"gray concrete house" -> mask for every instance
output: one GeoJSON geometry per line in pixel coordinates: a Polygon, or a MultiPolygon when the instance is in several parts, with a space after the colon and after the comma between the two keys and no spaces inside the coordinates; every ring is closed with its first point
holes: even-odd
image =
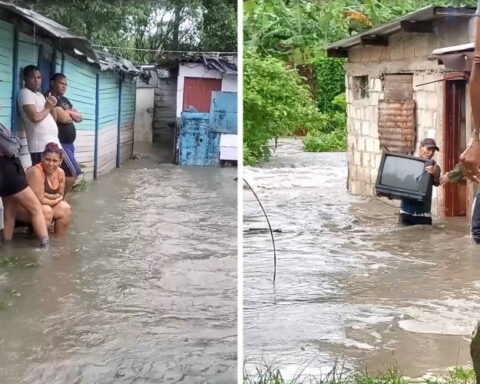
{"type": "MultiPolygon", "coordinates": [[[[331,44],[327,48],[328,57],[347,57],[345,66],[347,95],[348,161],[348,190],[355,194],[373,195],[382,149],[409,154],[418,154],[418,144],[424,137],[433,137],[441,149],[435,157],[444,172],[452,169],[465,147],[471,133],[470,109],[468,95],[468,77],[472,62],[474,30],[473,17],[475,8],[458,8],[430,6],[414,12],[393,21],[331,44]]],[[[468,216],[474,187],[471,183],[462,185],[441,187],[434,190],[432,212],[441,217],[468,216]]]]}

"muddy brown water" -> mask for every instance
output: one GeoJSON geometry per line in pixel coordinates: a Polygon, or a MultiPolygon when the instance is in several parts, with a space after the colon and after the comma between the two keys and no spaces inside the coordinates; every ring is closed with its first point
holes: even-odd
{"type": "Polygon", "coordinates": [[[466,223],[462,220],[434,220],[433,227],[398,227],[397,222],[397,209],[376,199],[351,195],[346,190],[346,153],[303,153],[301,140],[282,139],[273,160],[261,167],[245,167],[245,177],[257,192],[268,214],[273,228],[283,232],[275,234],[278,262],[276,287],[272,287],[273,255],[269,233],[249,229],[266,228],[266,222],[252,194],[244,188],[244,328],[246,369],[250,371],[264,364],[280,367],[287,376],[307,367],[305,373],[328,372],[337,362],[348,370],[365,369],[376,372],[395,363],[406,376],[441,375],[455,365],[469,365],[469,338],[480,315],[480,248],[471,244],[466,223]]]}
{"type": "Polygon", "coordinates": [[[120,169],[102,177],[85,191],[72,195],[71,201],[75,215],[69,237],[62,241],[53,241],[48,252],[31,249],[32,241],[21,235],[13,244],[0,250],[0,380],[2,384],[147,383],[230,383],[236,379],[237,303],[237,222],[235,168],[184,168],[143,159],[129,162],[120,169]]]}

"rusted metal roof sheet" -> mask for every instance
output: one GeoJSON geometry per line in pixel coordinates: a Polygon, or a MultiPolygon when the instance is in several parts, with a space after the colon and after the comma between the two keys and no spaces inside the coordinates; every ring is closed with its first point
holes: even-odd
{"type": "Polygon", "coordinates": [[[328,45],[327,48],[327,56],[339,56],[339,52],[344,51],[354,46],[362,44],[367,38],[386,37],[402,30],[402,23],[409,22],[422,22],[445,17],[471,17],[474,15],[476,8],[470,7],[440,7],[432,5],[410,13],[404,16],[366,31],[338,41],[328,45]]]}
{"type": "Polygon", "coordinates": [[[465,44],[441,48],[433,50],[428,58],[431,60],[437,60],[439,64],[443,64],[449,70],[460,72],[466,72],[471,71],[474,55],[474,42],[465,44]]]}
{"type": "Polygon", "coordinates": [[[131,74],[136,75],[140,73],[140,70],[133,65],[130,61],[120,57],[111,55],[104,52],[96,51],[99,61],[100,67],[102,71],[110,70],[118,72],[131,74]]]}
{"type": "Polygon", "coordinates": [[[386,149],[389,151],[405,154],[412,154],[415,149],[416,133],[415,104],[415,100],[381,100],[379,103],[379,114],[378,127],[381,149],[386,149]]]}
{"type": "Polygon", "coordinates": [[[39,32],[54,38],[59,42],[61,47],[72,49],[76,49],[83,54],[95,62],[97,62],[97,58],[94,51],[91,46],[89,40],[72,32],[67,28],[48,18],[36,12],[19,7],[13,4],[7,3],[0,1],[0,9],[10,13],[15,19],[15,16],[27,21],[35,26],[40,30],[39,32]]]}

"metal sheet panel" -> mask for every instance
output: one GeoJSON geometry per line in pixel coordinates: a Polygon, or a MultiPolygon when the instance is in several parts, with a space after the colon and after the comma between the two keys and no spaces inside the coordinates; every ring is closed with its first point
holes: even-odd
{"type": "Polygon", "coordinates": [[[183,109],[184,110],[192,106],[196,108],[198,112],[206,113],[210,112],[210,109],[213,91],[220,91],[222,81],[221,79],[205,78],[201,78],[185,77],[184,86],[183,109]]]}
{"type": "Polygon", "coordinates": [[[378,126],[381,149],[386,149],[389,151],[407,154],[411,154],[415,151],[416,131],[415,106],[415,100],[381,100],[379,103],[379,115],[378,126]]]}
{"type": "Polygon", "coordinates": [[[237,92],[213,92],[211,108],[211,130],[215,132],[237,134],[237,92]]]}

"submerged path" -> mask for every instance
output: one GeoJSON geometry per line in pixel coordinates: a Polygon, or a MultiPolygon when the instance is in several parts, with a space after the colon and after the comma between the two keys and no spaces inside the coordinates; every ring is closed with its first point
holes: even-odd
{"type": "Polygon", "coordinates": [[[275,234],[278,263],[276,288],[272,288],[273,256],[269,233],[250,229],[267,227],[264,217],[252,194],[244,188],[244,328],[246,365],[249,370],[264,363],[282,368],[289,375],[308,365],[311,372],[328,371],[337,361],[353,369],[368,367],[370,371],[384,368],[396,363],[405,375],[416,377],[429,373],[443,373],[449,367],[469,364],[469,338],[480,315],[480,249],[470,243],[467,226],[464,221],[434,221],[434,227],[414,227],[402,228],[397,225],[397,210],[376,199],[351,195],[346,190],[346,168],[345,153],[303,153],[301,140],[282,139],[272,160],[262,167],[245,167],[245,178],[255,189],[265,207],[273,227],[283,231],[275,234]]]}
{"type": "Polygon", "coordinates": [[[48,253],[31,249],[31,240],[20,239],[0,251],[0,380],[3,384],[146,383],[230,383],[236,378],[237,238],[235,168],[186,168],[165,164],[161,165],[145,159],[127,162],[122,168],[102,177],[86,191],[71,195],[74,217],[70,237],[61,242],[54,240],[48,253]]]}

